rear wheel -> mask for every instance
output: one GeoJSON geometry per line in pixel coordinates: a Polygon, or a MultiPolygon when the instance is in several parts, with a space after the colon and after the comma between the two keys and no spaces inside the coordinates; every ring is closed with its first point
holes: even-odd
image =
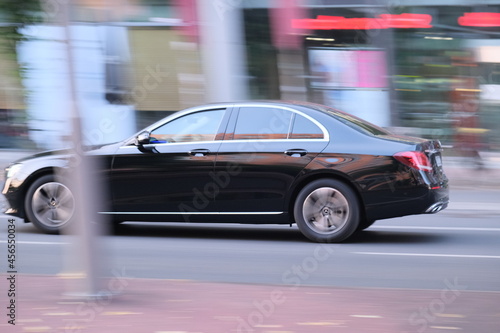
{"type": "Polygon", "coordinates": [[[356,196],[353,190],[347,185],[340,181],[332,179],[321,179],[312,182],[305,186],[300,192],[296,199],[294,206],[294,217],[300,231],[309,239],[316,242],[341,242],[353,234],[358,228],[360,215],[359,210],[359,204],[356,196]]]}
{"type": "Polygon", "coordinates": [[[25,208],[28,219],[39,229],[46,233],[55,234],[70,223],[74,215],[76,206],[73,194],[69,188],[64,184],[56,180],[53,175],[45,175],[34,181],[28,190],[25,200],[25,208]]]}

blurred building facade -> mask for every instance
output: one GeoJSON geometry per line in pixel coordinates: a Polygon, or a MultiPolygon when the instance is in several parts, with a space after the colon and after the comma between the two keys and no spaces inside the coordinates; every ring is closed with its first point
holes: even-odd
{"type": "MultiPolygon", "coordinates": [[[[215,0],[146,0],[82,1],[73,8],[72,15],[79,87],[82,107],[87,117],[85,134],[89,142],[95,144],[117,140],[131,134],[137,129],[172,112],[202,103],[235,99],[283,99],[306,100],[330,105],[384,126],[394,128],[402,133],[438,138],[446,144],[473,149],[500,149],[500,79],[500,0],[371,1],[365,0],[215,0]]],[[[25,31],[30,38],[19,47],[20,58],[29,68],[23,80],[26,99],[19,94],[21,83],[0,86],[1,106],[2,135],[11,135],[13,129],[9,125],[18,109],[27,109],[29,134],[39,147],[53,148],[63,127],[61,114],[64,110],[65,75],[56,64],[65,60],[59,47],[64,39],[57,27],[40,24],[25,31]]]]}

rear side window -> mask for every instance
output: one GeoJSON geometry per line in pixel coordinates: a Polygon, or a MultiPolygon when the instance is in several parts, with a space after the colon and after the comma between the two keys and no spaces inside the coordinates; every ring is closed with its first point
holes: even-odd
{"type": "Polygon", "coordinates": [[[323,131],[314,123],[310,120],[298,114],[296,114],[293,125],[292,131],[290,135],[290,139],[323,139],[324,137],[323,131]]]}
{"type": "Polygon", "coordinates": [[[385,135],[390,134],[390,132],[369,122],[362,119],[338,110],[322,105],[310,103],[303,102],[299,104],[310,108],[324,112],[331,115],[343,123],[359,131],[367,133],[375,136],[380,135],[385,135]]]}
{"type": "Polygon", "coordinates": [[[390,134],[388,131],[375,125],[354,116],[337,112],[336,116],[340,121],[349,126],[358,130],[358,131],[362,131],[376,136],[379,135],[385,135],[390,134]]]}
{"type": "Polygon", "coordinates": [[[240,108],[238,118],[236,124],[234,135],[234,140],[249,139],[287,139],[290,128],[292,117],[292,112],[287,110],[263,107],[245,107],[240,108]]]}

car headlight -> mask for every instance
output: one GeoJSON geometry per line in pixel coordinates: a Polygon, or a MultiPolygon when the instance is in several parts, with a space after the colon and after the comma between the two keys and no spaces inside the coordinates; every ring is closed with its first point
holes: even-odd
{"type": "Polygon", "coordinates": [[[15,176],[19,171],[22,167],[22,164],[18,164],[20,163],[16,164],[13,164],[9,166],[6,170],[7,172],[6,176],[7,178],[11,178],[15,176]]]}

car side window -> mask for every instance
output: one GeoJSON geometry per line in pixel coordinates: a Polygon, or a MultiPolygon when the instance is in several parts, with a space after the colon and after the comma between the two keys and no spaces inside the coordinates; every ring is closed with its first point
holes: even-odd
{"type": "Polygon", "coordinates": [[[151,133],[151,143],[180,142],[211,141],[215,140],[216,135],[225,111],[224,109],[204,111],[189,114],[175,119],[155,129],[151,133]]]}
{"type": "Polygon", "coordinates": [[[296,114],[293,126],[292,131],[289,138],[292,139],[324,139],[324,134],[320,127],[318,126],[310,120],[301,115],[296,114]]]}
{"type": "Polygon", "coordinates": [[[235,128],[234,135],[234,140],[249,139],[287,139],[290,128],[290,125],[292,117],[292,112],[283,109],[264,107],[242,107],[239,111],[238,117],[235,128]]]}

